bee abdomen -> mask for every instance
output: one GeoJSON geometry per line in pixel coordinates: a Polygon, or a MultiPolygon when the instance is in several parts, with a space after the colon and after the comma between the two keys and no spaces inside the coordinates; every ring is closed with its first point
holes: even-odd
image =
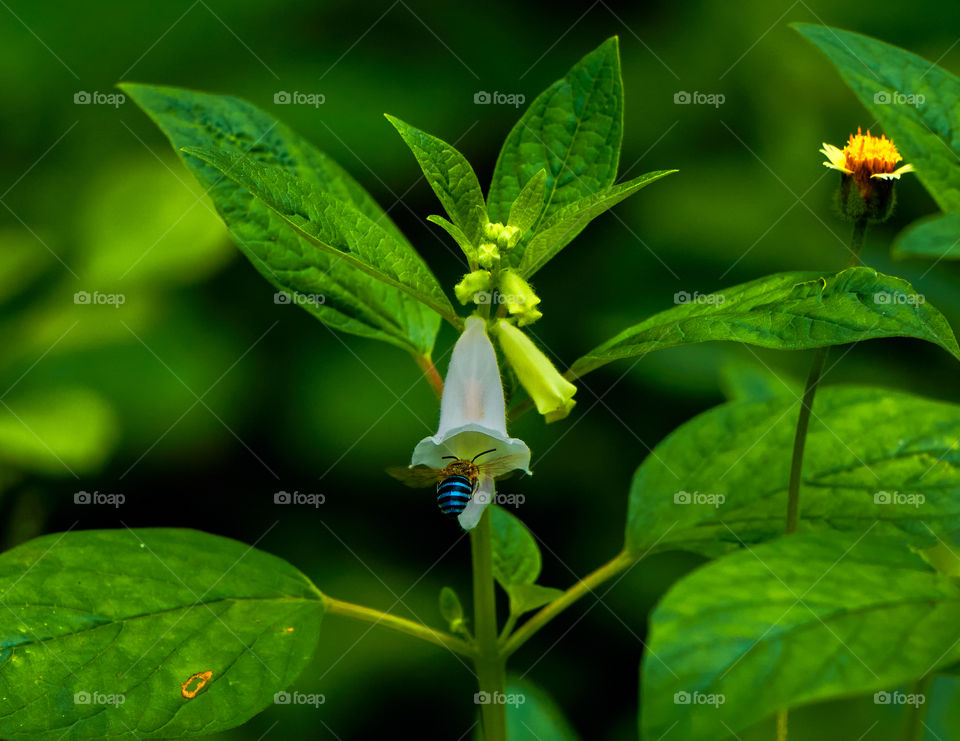
{"type": "Polygon", "coordinates": [[[454,475],[446,478],[437,485],[437,502],[441,512],[447,515],[459,515],[465,508],[473,493],[473,485],[467,477],[460,475],[454,475]]]}

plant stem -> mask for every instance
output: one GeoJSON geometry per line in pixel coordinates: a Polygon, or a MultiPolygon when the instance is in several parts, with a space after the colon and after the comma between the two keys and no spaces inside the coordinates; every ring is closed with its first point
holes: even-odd
{"type": "Polygon", "coordinates": [[[417,364],[424,374],[438,398],[442,398],[443,384],[443,380],[433,363],[432,358],[428,355],[423,356],[419,355],[414,355],[417,364]]]}
{"type": "Polygon", "coordinates": [[[581,597],[636,562],[637,558],[625,552],[621,552],[610,561],[576,583],[555,600],[544,607],[526,622],[507,639],[503,647],[502,653],[505,658],[512,654],[538,630],[581,597]]]}
{"type": "Polygon", "coordinates": [[[507,637],[509,637],[515,626],[519,615],[515,614],[510,614],[501,631],[499,639],[499,644],[502,646],[506,641],[507,637]]]}
{"type": "MultiPolygon", "coordinates": [[[[799,522],[799,493],[805,445],[813,403],[817,388],[830,347],[823,347],[816,350],[811,364],[802,398],[793,447],[789,483],[785,532],[788,536],[796,532],[799,522]]],[[[854,224],[850,245],[851,257],[847,265],[848,268],[859,265],[867,226],[867,219],[860,219],[854,224]]],[[[783,709],[777,713],[777,741],[788,741],[788,709],[783,709]]]]}
{"type": "MultiPolygon", "coordinates": [[[[799,522],[799,491],[806,438],[816,390],[829,352],[829,347],[823,347],[816,350],[813,358],[803,394],[794,442],[788,489],[788,498],[786,522],[786,534],[795,533],[799,522]]],[[[850,244],[851,256],[847,268],[859,265],[867,224],[865,218],[855,222],[850,244]]]]}
{"type": "Polygon", "coordinates": [[[817,386],[825,364],[829,348],[825,347],[816,350],[807,379],[801,403],[801,407],[795,434],[789,479],[786,524],[786,534],[792,534],[796,532],[799,518],[799,488],[801,476],[804,451],[813,402],[817,386]]]}
{"type": "Polygon", "coordinates": [[[908,705],[906,713],[902,737],[903,741],[924,741],[926,727],[925,720],[930,700],[930,693],[935,675],[930,674],[915,681],[911,687],[911,694],[924,697],[923,704],[908,705]]]}
{"type": "Polygon", "coordinates": [[[506,741],[506,716],[503,695],[505,688],[505,656],[501,655],[498,644],[496,606],[492,560],[490,512],[487,508],[476,527],[470,532],[473,567],[473,584],[475,619],[476,652],[474,659],[480,693],[486,693],[486,702],[480,705],[484,737],[485,741],[506,741]]]}
{"type": "Polygon", "coordinates": [[[427,641],[446,648],[463,655],[473,657],[475,652],[468,643],[446,632],[433,629],[419,623],[371,608],[339,600],[323,595],[322,599],[326,613],[336,614],[389,628],[427,641]]]}
{"type": "Polygon", "coordinates": [[[776,737],[777,741],[787,741],[788,737],[788,712],[786,709],[778,711],[776,718],[776,724],[777,728],[776,733],[776,737]]]}
{"type": "Polygon", "coordinates": [[[533,400],[529,397],[522,402],[518,404],[509,410],[508,417],[511,422],[514,421],[526,413],[533,408],[533,400]]]}

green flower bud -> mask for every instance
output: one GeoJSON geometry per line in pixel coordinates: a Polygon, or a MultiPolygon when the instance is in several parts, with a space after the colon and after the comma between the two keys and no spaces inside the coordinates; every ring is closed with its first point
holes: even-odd
{"type": "Polygon", "coordinates": [[[480,243],[478,250],[477,259],[480,266],[489,269],[494,267],[500,263],[500,253],[497,244],[490,242],[480,243]]]}
{"type": "Polygon", "coordinates": [[[526,326],[535,322],[542,318],[542,312],[532,308],[518,316],[518,326],[526,326]]]}
{"type": "Polygon", "coordinates": [[[527,326],[543,316],[536,307],[541,301],[532,288],[519,274],[512,270],[507,270],[502,273],[499,286],[502,299],[505,304],[511,316],[516,316],[520,326],[527,326]]]}
{"type": "Polygon", "coordinates": [[[465,275],[459,283],[454,288],[457,299],[464,305],[472,301],[476,301],[476,294],[489,294],[491,287],[491,276],[489,272],[485,270],[477,270],[465,275]]]}
{"type": "Polygon", "coordinates": [[[522,234],[519,228],[512,226],[504,226],[497,240],[498,245],[501,250],[508,250],[513,248],[518,242],[522,234]]]}
{"type": "Polygon", "coordinates": [[[565,379],[557,370],[550,361],[525,333],[504,319],[499,319],[495,326],[495,332],[504,355],[515,371],[518,379],[533,401],[539,413],[543,415],[548,423],[561,419],[567,416],[576,403],[573,397],[576,391],[576,386],[565,379]]]}
{"type": "Polygon", "coordinates": [[[484,237],[488,240],[493,241],[497,241],[501,234],[504,228],[504,224],[497,222],[488,222],[484,229],[484,237]]]}

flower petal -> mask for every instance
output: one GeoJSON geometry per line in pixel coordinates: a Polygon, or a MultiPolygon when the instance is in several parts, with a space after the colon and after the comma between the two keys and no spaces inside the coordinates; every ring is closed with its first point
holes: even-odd
{"type": "Polygon", "coordinates": [[[444,438],[450,430],[473,424],[481,426],[506,439],[505,402],[495,350],[487,334],[485,321],[478,317],[468,317],[465,329],[454,348],[442,395],[440,421],[437,435],[444,438]]]}
{"type": "Polygon", "coordinates": [[[477,525],[487,506],[493,501],[495,493],[495,479],[491,476],[481,474],[476,492],[458,517],[461,527],[466,531],[470,531],[477,525]]]}
{"type": "Polygon", "coordinates": [[[887,180],[892,179],[898,180],[902,174],[913,172],[915,171],[911,164],[907,164],[890,173],[877,173],[870,176],[873,178],[878,178],[887,180]]]}
{"type": "Polygon", "coordinates": [[[506,456],[517,456],[515,467],[529,472],[530,450],[522,440],[509,437],[506,431],[506,417],[504,396],[495,351],[486,331],[486,322],[477,316],[466,319],[466,328],[455,346],[445,381],[441,404],[440,424],[436,435],[425,438],[418,443],[413,453],[411,466],[424,465],[440,470],[448,463],[443,456],[471,459],[483,451],[495,451],[485,456],[481,463],[488,464],[506,456]]]}
{"type": "Polygon", "coordinates": [[[565,418],[575,405],[576,386],[565,379],[546,356],[524,332],[503,319],[499,319],[496,328],[499,342],[504,354],[516,373],[519,381],[536,405],[538,412],[544,416],[547,423],[565,418]]]}
{"type": "Polygon", "coordinates": [[[834,169],[842,172],[846,174],[852,174],[852,171],[846,168],[841,166],[835,165],[828,161],[821,163],[831,169],[834,169]]]}
{"type": "Polygon", "coordinates": [[[821,149],[819,151],[825,155],[829,162],[825,163],[829,166],[840,167],[845,163],[845,156],[842,150],[833,145],[824,142],[821,149]]]}
{"type": "Polygon", "coordinates": [[[507,456],[518,456],[516,468],[529,473],[530,450],[522,440],[497,433],[480,425],[470,424],[446,431],[446,434],[426,437],[417,444],[412,455],[411,466],[424,465],[437,469],[443,468],[449,461],[443,460],[444,456],[452,456],[469,460],[481,452],[491,450],[496,451],[483,457],[477,464],[489,464],[500,458],[507,456]]]}

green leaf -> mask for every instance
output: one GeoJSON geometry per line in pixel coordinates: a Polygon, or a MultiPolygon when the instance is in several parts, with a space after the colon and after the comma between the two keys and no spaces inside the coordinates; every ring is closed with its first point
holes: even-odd
{"type": "Polygon", "coordinates": [[[508,738],[512,741],[578,741],[579,737],[572,728],[555,702],[541,687],[529,680],[508,675],[506,683],[506,698],[516,700],[506,705],[508,738]]]}
{"type": "Polygon", "coordinates": [[[558,210],[548,219],[543,222],[523,250],[518,269],[522,276],[529,277],[541,268],[571,241],[595,218],[647,185],[677,170],[651,172],[603,191],[589,195],[558,210]]]}
{"type": "MultiPolygon", "coordinates": [[[[4,738],[52,741],[68,737],[78,740],[173,738],[204,736],[239,725],[271,704],[274,694],[290,684],[312,658],[324,610],[321,595],[304,575],[283,560],[233,540],[185,529],[73,531],[37,538],[0,556],[0,587],[6,608],[1,616],[0,733],[4,738]],[[184,696],[182,687],[192,676],[213,672],[193,699],[184,696]]],[[[199,677],[186,686],[187,693],[198,689],[199,677]]]]}
{"type": "Polygon", "coordinates": [[[442,616],[447,623],[449,628],[452,632],[459,633],[465,632],[465,628],[464,613],[462,605],[455,591],[449,587],[442,587],[439,597],[439,608],[442,616]]]}
{"type": "MultiPolygon", "coordinates": [[[[393,238],[388,231],[353,207],[318,190],[283,168],[264,165],[247,155],[203,147],[185,147],[184,151],[210,164],[268,207],[301,236],[320,249],[342,259],[373,278],[404,291],[456,325],[459,321],[453,308],[436,279],[414,250],[393,238]]],[[[284,266],[275,264],[275,274],[286,275],[284,266]]]]}
{"type": "Polygon", "coordinates": [[[732,401],[763,401],[774,398],[787,397],[797,398],[802,391],[802,387],[791,381],[775,374],[768,368],[764,368],[755,361],[750,362],[737,359],[724,362],[718,369],[720,386],[725,397],[732,401]]]}
{"type": "Polygon", "coordinates": [[[529,611],[537,609],[555,600],[564,594],[563,590],[534,584],[512,584],[508,590],[511,607],[511,613],[519,615],[529,611]]]}
{"type": "Polygon", "coordinates": [[[960,358],[960,349],[946,319],[904,279],[885,275],[865,266],[825,275],[811,272],[795,272],[775,274],[705,296],[677,293],[675,299],[679,305],[657,314],[622,332],[575,362],[568,375],[575,378],[617,359],[640,356],[655,350],[680,345],[711,341],[732,341],[781,350],[807,349],[885,337],[909,337],[930,341],[960,358]]]}
{"type": "Polygon", "coordinates": [[[919,551],[921,557],[937,571],[951,577],[960,578],[960,549],[945,541],[941,540],[931,547],[919,551]]]}
{"type": "Polygon", "coordinates": [[[427,220],[438,225],[446,231],[456,242],[461,249],[468,261],[469,265],[475,265],[477,261],[477,250],[460,228],[441,216],[437,215],[429,215],[427,220]]]}
{"type": "Polygon", "coordinates": [[[497,505],[490,505],[491,516],[492,548],[494,577],[509,596],[511,615],[518,615],[546,604],[562,594],[561,590],[544,587],[535,584],[541,569],[541,554],[535,539],[519,519],[497,505]]]}
{"type": "Polygon", "coordinates": [[[949,259],[953,260],[960,259],[960,211],[946,214],[940,214],[917,220],[897,235],[892,250],[894,258],[914,258],[949,259]]]}
{"type": "Polygon", "coordinates": [[[956,635],[960,617],[960,584],[935,571],[899,539],[878,537],[861,532],[839,536],[833,532],[794,535],[714,561],[688,575],[668,592],[651,616],[649,647],[643,659],[641,681],[642,737],[653,739],[675,734],[676,738],[721,741],[782,709],[823,700],[896,688],[960,657],[956,635]]]}
{"type": "Polygon", "coordinates": [[[119,430],[116,415],[108,403],[96,393],[82,388],[52,388],[41,393],[33,392],[19,396],[7,397],[0,405],[0,466],[23,469],[47,475],[68,476],[97,469],[106,459],[117,441],[119,430]]]}
{"type": "MultiPolygon", "coordinates": [[[[926,547],[960,527],[960,406],[884,389],[840,386],[821,388],[816,395],[806,444],[801,489],[801,530],[863,531],[874,525],[874,533],[904,537],[926,547]]],[[[727,403],[703,413],[675,430],[653,450],[636,472],[631,486],[626,542],[631,553],[680,548],[713,554],[783,534],[790,461],[799,407],[797,395],[764,400],[727,403]]]]}
{"type": "Polygon", "coordinates": [[[264,277],[278,289],[307,296],[323,296],[323,300],[300,304],[330,327],[357,335],[382,340],[420,355],[429,354],[439,327],[440,315],[406,293],[362,273],[340,256],[326,253],[292,231],[280,216],[209,164],[180,152],[181,148],[195,146],[250,156],[265,165],[281,167],[316,189],[356,209],[412,252],[408,242],[365,190],[331,159],[272,117],[244,100],[173,88],[126,84],[121,87],[154,121],[170,140],[181,159],[208,193],[241,250],[264,277]]]}
{"type": "Polygon", "coordinates": [[[795,28],[822,51],[837,68],[844,80],[868,110],[883,125],[886,135],[893,139],[906,161],[915,167],[917,175],[943,211],[960,211],[960,126],[956,114],[960,104],[960,78],[929,61],[902,49],[856,33],[818,25],[795,24],[795,28]],[[916,97],[900,99],[897,95],[916,97]]]}
{"type": "Polygon", "coordinates": [[[544,221],[564,206],[612,186],[616,176],[623,132],[623,93],[617,37],[613,37],[575,64],[564,77],[554,83],[536,98],[506,138],[497,161],[487,201],[489,216],[492,221],[506,223],[512,205],[525,185],[542,169],[546,170],[545,203],[540,219],[544,221]]]}
{"type": "Polygon", "coordinates": [[[510,208],[507,225],[516,227],[523,234],[530,230],[536,222],[543,208],[545,199],[546,171],[542,168],[525,184],[510,208]]]}
{"type": "Polygon", "coordinates": [[[495,579],[506,589],[513,584],[533,584],[539,576],[541,568],[541,554],[535,539],[519,519],[498,505],[490,505],[492,537],[493,565],[495,579]]]}
{"type": "Polygon", "coordinates": [[[451,145],[406,123],[395,117],[385,114],[390,123],[395,127],[416,158],[426,178],[452,221],[466,236],[471,243],[478,244],[482,236],[486,223],[483,194],[476,175],[466,158],[451,145]]]}

